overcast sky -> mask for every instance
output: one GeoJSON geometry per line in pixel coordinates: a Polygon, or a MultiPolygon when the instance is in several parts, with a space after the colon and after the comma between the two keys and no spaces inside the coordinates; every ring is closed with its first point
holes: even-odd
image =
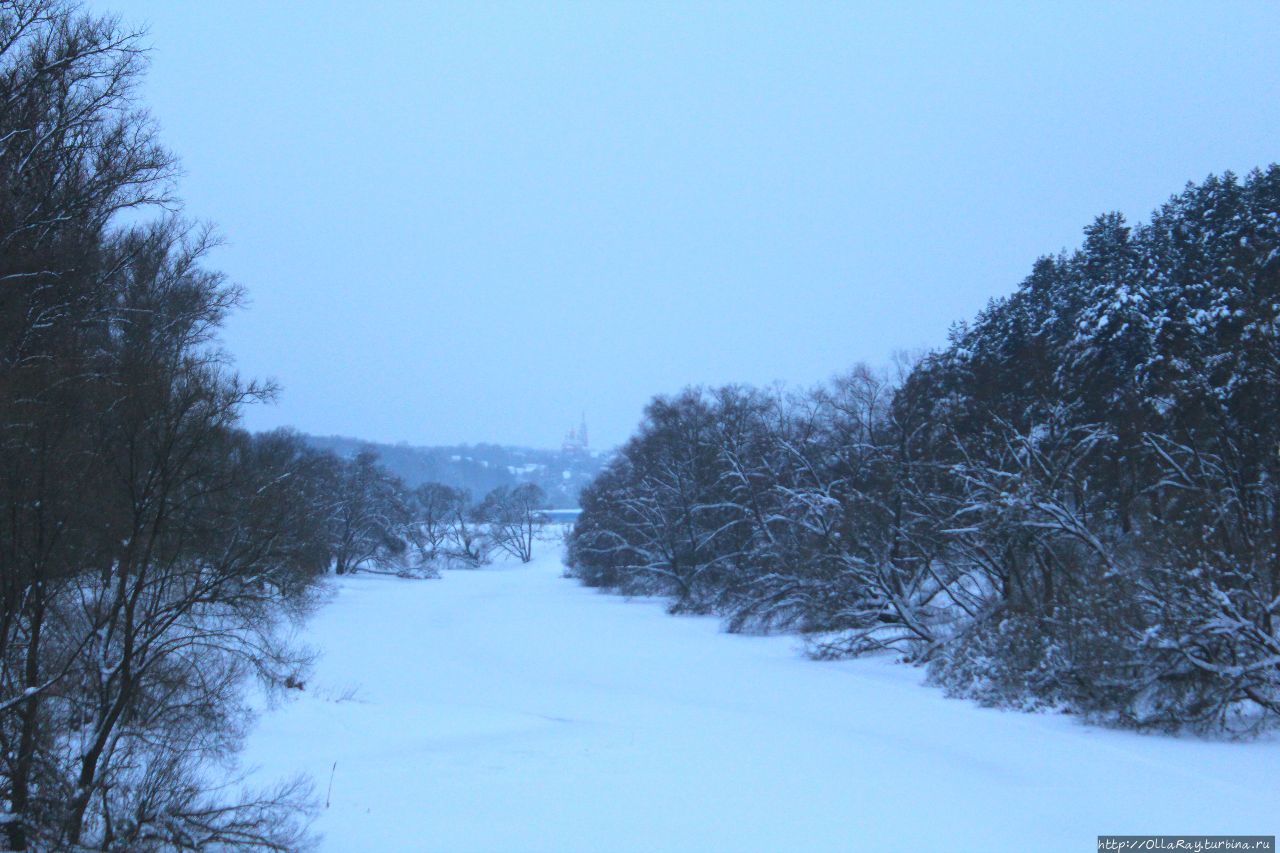
{"type": "Polygon", "coordinates": [[[941,345],[949,326],[1015,286],[1038,255],[1074,246],[1093,215],[1112,209],[1140,219],[1189,180],[1275,161],[1280,136],[1280,3],[1071,3],[615,4],[174,2],[170,0],[93,0],[93,5],[149,26],[154,62],[143,94],[184,165],[187,213],[217,223],[228,242],[214,263],[250,290],[251,306],[231,322],[225,336],[243,374],[277,379],[285,389],[278,404],[249,411],[246,424],[423,444],[494,442],[554,446],[585,411],[597,446],[624,441],[652,394],[732,381],[810,385],[860,361],[883,363],[897,350],[941,345]]]}

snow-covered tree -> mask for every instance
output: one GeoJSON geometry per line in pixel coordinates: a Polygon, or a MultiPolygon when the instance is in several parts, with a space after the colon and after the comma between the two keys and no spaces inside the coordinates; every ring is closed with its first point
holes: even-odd
{"type": "Polygon", "coordinates": [[[570,568],[588,584],[672,596],[674,609],[716,610],[737,630],[791,628],[809,632],[817,654],[841,655],[888,647],[930,664],[933,678],[953,692],[1004,705],[1067,707],[1125,725],[1241,727],[1280,717],[1280,417],[1280,166],[1238,177],[1228,174],[1188,187],[1143,224],[1131,226],[1117,213],[1096,218],[1077,252],[1040,258],[1022,285],[952,331],[948,346],[919,360],[892,383],[863,368],[806,395],[732,387],[655,399],[635,436],[582,496],[582,513],[569,540],[570,568]]]}

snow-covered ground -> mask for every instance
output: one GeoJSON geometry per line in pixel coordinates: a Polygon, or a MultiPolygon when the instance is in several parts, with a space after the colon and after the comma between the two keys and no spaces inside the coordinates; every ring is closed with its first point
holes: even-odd
{"type": "Polygon", "coordinates": [[[1275,834],[1280,831],[1280,742],[1220,743],[1094,729],[1063,717],[986,710],[920,685],[921,671],[879,660],[819,664],[800,656],[795,638],[726,636],[713,618],[668,617],[659,604],[601,595],[564,578],[552,546],[529,567],[510,563],[427,582],[363,575],[339,580],[335,599],[310,622],[309,641],[324,653],[304,691],[262,718],[245,755],[261,782],[306,770],[324,798],[333,766],[331,804],[316,823],[327,851],[582,851],[1091,850],[1099,833],[1275,834]]]}

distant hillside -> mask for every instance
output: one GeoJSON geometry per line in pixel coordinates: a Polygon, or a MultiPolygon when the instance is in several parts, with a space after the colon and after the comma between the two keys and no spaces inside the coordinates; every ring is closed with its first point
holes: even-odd
{"type": "Polygon", "coordinates": [[[381,463],[411,486],[432,481],[467,489],[477,499],[496,486],[533,482],[543,488],[555,508],[577,507],[579,491],[598,473],[610,455],[596,451],[574,450],[547,450],[486,444],[432,447],[417,447],[402,443],[392,445],[339,436],[308,436],[304,439],[313,447],[331,451],[342,457],[351,457],[366,447],[378,453],[381,463]]]}

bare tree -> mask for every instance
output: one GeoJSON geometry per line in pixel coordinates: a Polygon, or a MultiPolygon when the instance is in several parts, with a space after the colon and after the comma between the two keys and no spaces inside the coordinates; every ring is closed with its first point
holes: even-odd
{"type": "Polygon", "coordinates": [[[448,545],[453,518],[466,501],[465,493],[458,489],[439,483],[430,482],[421,485],[413,492],[413,520],[409,529],[410,540],[417,549],[421,563],[435,562],[448,545]]]}
{"type": "Polygon", "coordinates": [[[306,663],[281,640],[281,621],[306,609],[308,581],[328,558],[328,526],[315,524],[314,489],[303,488],[312,458],[283,443],[257,443],[234,428],[242,404],[268,396],[271,389],[238,381],[214,340],[221,321],[239,302],[240,292],[202,264],[213,237],[172,217],[122,228],[114,217],[126,208],[170,203],[173,164],[132,95],[145,61],[137,33],[58,0],[0,3],[0,283],[0,582],[0,793],[6,846],[15,849],[142,849],[230,844],[289,850],[305,843],[306,800],[298,784],[239,800],[219,797],[217,763],[232,753],[246,722],[238,690],[250,674],[275,682],[306,663]]]}
{"type": "Polygon", "coordinates": [[[545,493],[537,484],[527,483],[513,488],[499,487],[490,492],[478,507],[478,514],[488,526],[490,538],[498,548],[526,563],[532,560],[534,544],[546,522],[541,511],[546,503],[545,493]]]}
{"type": "Polygon", "coordinates": [[[483,517],[476,507],[470,506],[470,497],[464,492],[461,499],[453,505],[448,531],[448,548],[446,556],[449,564],[469,568],[477,568],[490,562],[492,550],[494,546],[483,517]]]}
{"type": "Polygon", "coordinates": [[[384,568],[402,558],[407,547],[406,536],[412,523],[411,497],[401,482],[378,464],[376,454],[367,450],[359,453],[353,461],[339,463],[334,505],[335,532],[334,555],[335,572],[340,575],[356,571],[363,566],[378,566],[384,568]]]}

